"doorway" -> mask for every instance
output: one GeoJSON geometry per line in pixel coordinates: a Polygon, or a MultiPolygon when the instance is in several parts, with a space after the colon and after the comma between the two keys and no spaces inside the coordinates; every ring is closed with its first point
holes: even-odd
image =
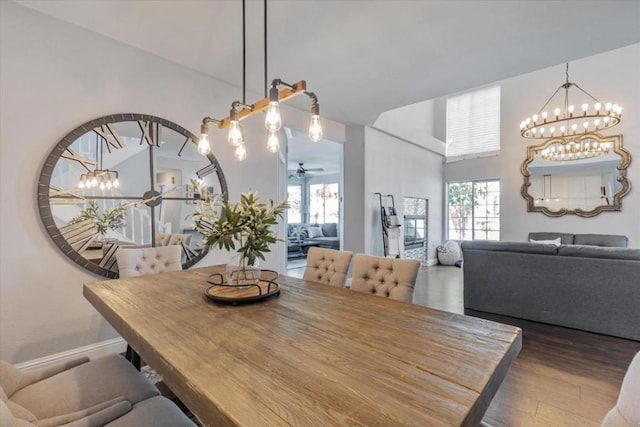
{"type": "Polygon", "coordinates": [[[343,143],[325,139],[318,142],[311,142],[305,132],[285,127],[287,138],[287,190],[290,207],[287,213],[287,250],[286,259],[288,275],[301,277],[306,265],[306,255],[311,247],[329,248],[339,250],[342,246],[341,236],[342,218],[343,159],[343,143]]]}

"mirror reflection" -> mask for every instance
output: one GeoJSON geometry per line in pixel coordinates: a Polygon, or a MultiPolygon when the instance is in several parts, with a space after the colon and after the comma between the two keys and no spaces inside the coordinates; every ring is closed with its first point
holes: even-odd
{"type": "Polygon", "coordinates": [[[69,134],[54,149],[41,174],[39,199],[43,221],[54,240],[75,262],[92,271],[107,277],[117,277],[116,251],[121,247],[141,247],[167,245],[181,245],[183,268],[191,266],[204,256],[206,250],[199,245],[202,236],[196,231],[190,217],[198,197],[190,183],[190,179],[200,179],[213,193],[227,193],[226,180],[214,155],[202,156],[196,151],[196,136],[175,124],[152,116],[130,114],[110,116],[95,120],[82,126],[69,134]]]}
{"type": "Polygon", "coordinates": [[[528,147],[528,157],[522,165],[522,170],[525,180],[522,190],[523,197],[528,200],[528,211],[540,211],[550,216],[558,216],[566,214],[574,214],[582,216],[593,216],[607,210],[620,210],[622,197],[629,191],[630,185],[626,177],[626,169],[630,161],[630,154],[622,146],[620,135],[605,137],[595,134],[588,134],[576,139],[555,138],[548,140],[541,145],[528,147]]]}

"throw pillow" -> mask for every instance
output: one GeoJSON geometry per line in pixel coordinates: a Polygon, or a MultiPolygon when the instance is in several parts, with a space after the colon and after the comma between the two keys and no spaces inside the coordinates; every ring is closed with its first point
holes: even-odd
{"type": "Polygon", "coordinates": [[[311,239],[318,237],[324,237],[324,236],[320,227],[308,227],[307,229],[308,233],[308,237],[311,239]]]}
{"type": "Polygon", "coordinates": [[[552,244],[559,247],[561,244],[561,239],[559,236],[558,238],[551,240],[539,240],[529,239],[530,244],[531,243],[544,244],[552,244]]]}

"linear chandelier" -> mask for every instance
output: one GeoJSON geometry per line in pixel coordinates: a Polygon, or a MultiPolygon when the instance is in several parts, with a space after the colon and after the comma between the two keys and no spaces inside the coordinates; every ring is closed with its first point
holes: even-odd
{"type": "MultiPolygon", "coordinates": [[[[101,190],[118,188],[120,185],[118,172],[103,168],[103,159],[104,155],[103,151],[104,137],[100,138],[101,137],[96,133],[96,161],[95,163],[98,167],[92,171],[88,169],[88,172],[81,175],[77,188],[86,189],[98,188],[101,190]]],[[[106,148],[111,152],[108,143],[106,148]]]]}
{"type": "Polygon", "coordinates": [[[243,76],[242,86],[243,101],[234,101],[231,105],[229,116],[222,119],[216,119],[212,117],[203,117],[201,125],[201,134],[197,146],[200,153],[205,156],[211,152],[211,147],[209,139],[209,123],[215,123],[219,129],[229,128],[227,138],[228,142],[235,148],[235,157],[241,161],[246,159],[247,153],[245,144],[244,131],[240,124],[241,120],[261,112],[265,111],[265,126],[268,132],[267,147],[270,152],[275,153],[281,150],[277,132],[281,129],[282,123],[280,112],[280,103],[301,94],[307,95],[311,100],[311,114],[308,135],[312,141],[317,142],[323,138],[323,132],[320,120],[318,98],[314,93],[306,91],[306,83],[303,79],[294,84],[287,83],[278,78],[273,79],[267,97],[267,0],[264,0],[264,55],[265,97],[251,104],[246,104],[246,79],[245,34],[245,0],[242,0],[243,76]]]}
{"type": "Polygon", "coordinates": [[[564,84],[560,85],[538,112],[520,122],[521,135],[525,138],[536,139],[546,139],[554,137],[572,138],[612,127],[618,124],[621,120],[622,107],[617,104],[607,103],[603,104],[577,84],[569,82],[569,66],[567,62],[565,71],[566,79],[564,84]],[[574,87],[594,101],[593,105],[584,102],[581,106],[581,111],[577,111],[574,105],[570,103],[569,90],[574,87]],[[560,107],[555,107],[551,113],[545,109],[562,89],[564,89],[564,98],[560,107]]]}

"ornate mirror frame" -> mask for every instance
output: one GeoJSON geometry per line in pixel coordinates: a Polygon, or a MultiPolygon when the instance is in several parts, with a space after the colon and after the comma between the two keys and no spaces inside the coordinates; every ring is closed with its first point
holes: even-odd
{"type": "MultiPolygon", "coordinates": [[[[57,202],[51,200],[56,198],[58,203],[70,202],[69,198],[79,198],[84,201],[85,197],[76,195],[75,189],[54,188],[51,184],[54,170],[61,159],[78,162],[88,170],[87,159],[79,156],[69,148],[74,142],[84,135],[94,133],[115,147],[114,142],[120,142],[116,131],[114,134],[113,124],[124,122],[132,122],[140,127],[140,145],[147,142],[149,154],[148,161],[150,173],[149,190],[144,193],[129,197],[87,197],[86,199],[115,199],[138,200],[150,208],[152,220],[154,216],[154,210],[163,200],[162,195],[154,189],[156,183],[154,162],[152,153],[155,147],[159,148],[162,128],[173,130],[185,139],[181,149],[176,154],[176,158],[180,158],[188,143],[197,145],[198,137],[177,124],[156,116],[134,113],[124,113],[105,116],[89,121],[71,131],[59,141],[47,157],[40,174],[37,191],[37,201],[41,219],[48,234],[64,254],[76,264],[89,271],[108,278],[118,278],[118,272],[86,258],[73,246],[67,240],[55,222],[51,206],[57,202]]],[[[225,198],[228,193],[227,183],[221,165],[212,153],[202,157],[204,164],[208,160],[209,164],[198,171],[198,177],[216,173],[221,192],[225,198]]],[[[205,246],[198,252],[193,252],[183,263],[183,268],[189,268],[203,258],[208,251],[205,246]]],[[[164,197],[165,200],[173,200],[189,202],[199,198],[191,191],[187,190],[185,197],[164,197]]],[[[155,246],[155,224],[153,219],[150,223],[152,237],[150,246],[155,246]]]]}
{"type": "Polygon", "coordinates": [[[524,177],[524,182],[521,188],[521,195],[527,200],[527,212],[541,212],[546,215],[552,217],[558,217],[569,214],[585,217],[593,217],[603,212],[610,211],[620,211],[622,206],[622,198],[630,191],[631,185],[626,175],[628,167],[631,161],[631,153],[622,147],[622,135],[604,136],[598,134],[592,133],[574,139],[560,138],[552,138],[539,145],[527,147],[527,157],[521,166],[521,172],[524,177]],[[554,144],[566,145],[572,142],[578,143],[586,139],[596,140],[599,143],[611,143],[613,152],[619,155],[621,159],[616,168],[618,172],[616,179],[622,186],[613,196],[613,203],[608,205],[600,205],[591,210],[562,208],[558,210],[552,210],[545,206],[539,206],[535,204],[534,197],[528,192],[531,185],[531,174],[528,167],[534,160],[534,158],[538,152],[554,144]]]}

